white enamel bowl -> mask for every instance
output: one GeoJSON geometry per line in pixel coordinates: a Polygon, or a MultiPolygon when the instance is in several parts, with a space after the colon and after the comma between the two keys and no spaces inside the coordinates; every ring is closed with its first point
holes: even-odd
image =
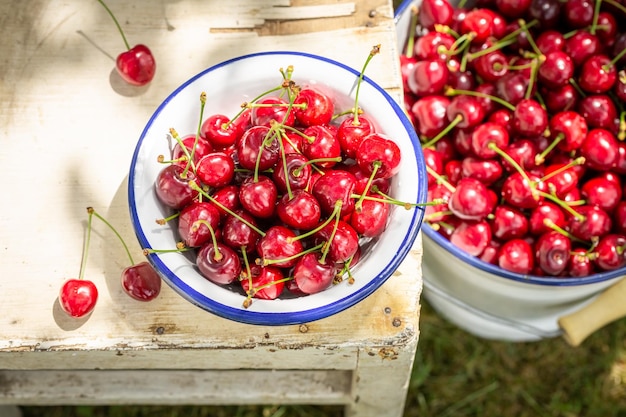
{"type": "MultiPolygon", "coordinates": [[[[281,80],[279,69],[294,65],[293,79],[301,86],[312,85],[331,92],[336,98],[336,109],[349,109],[353,106],[356,83],[360,73],[340,63],[318,56],[294,52],[268,52],[239,57],[216,65],[189,79],[164,100],[147,123],[134,152],[130,169],[128,193],[131,219],[141,247],[157,249],[173,248],[177,239],[175,231],[169,226],[159,226],[154,221],[172,213],[157,200],[154,190],[155,179],[163,166],[156,162],[158,154],[169,155],[170,147],[167,137],[170,128],[174,128],[182,135],[195,132],[198,126],[200,93],[206,92],[208,97],[204,117],[216,113],[235,115],[243,102],[249,101],[261,93],[280,84],[281,80]]],[[[319,293],[301,297],[272,300],[255,299],[249,308],[243,308],[244,295],[237,290],[212,283],[200,275],[191,258],[180,253],[151,254],[147,257],[161,275],[164,281],[188,301],[214,314],[240,322],[264,325],[282,325],[309,322],[330,316],[354,305],[370,295],[385,282],[403,261],[419,232],[423,216],[422,209],[407,210],[393,207],[385,233],[373,244],[369,246],[354,269],[356,280],[353,286],[343,282],[319,293]]],[[[392,182],[391,195],[405,202],[420,203],[426,202],[427,184],[425,167],[418,139],[402,109],[381,87],[365,76],[359,94],[359,105],[372,118],[379,131],[391,137],[400,147],[402,153],[401,170],[392,182]]]]}
{"type": "MultiPolygon", "coordinates": [[[[564,279],[522,275],[509,272],[469,255],[451,243],[425,223],[422,229],[424,250],[423,263],[424,296],[438,313],[466,331],[483,338],[512,341],[532,341],[562,335],[562,330],[558,323],[559,318],[577,311],[590,303],[600,292],[616,283],[626,275],[625,269],[595,274],[587,277],[564,279]]],[[[419,5],[420,1],[404,1],[397,9],[395,18],[399,45],[401,51],[407,40],[412,5],[419,5]]]]}

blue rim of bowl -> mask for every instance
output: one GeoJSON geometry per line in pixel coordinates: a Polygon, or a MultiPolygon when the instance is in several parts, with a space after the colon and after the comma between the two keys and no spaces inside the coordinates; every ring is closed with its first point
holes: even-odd
{"type": "MultiPolygon", "coordinates": [[[[565,277],[561,278],[553,277],[545,277],[534,275],[525,275],[511,272],[481,260],[461,250],[427,224],[424,224],[422,228],[425,235],[458,259],[476,268],[497,276],[519,282],[547,286],[559,286],[563,287],[584,285],[598,283],[626,275],[626,269],[623,268],[612,271],[602,272],[579,278],[571,277],[565,277]]],[[[416,0],[405,0],[396,9],[394,16],[396,22],[400,17],[416,0]]],[[[427,262],[427,254],[424,255],[427,262]]]]}
{"type": "MultiPolygon", "coordinates": [[[[355,305],[370,295],[384,283],[400,265],[410,250],[421,228],[424,212],[423,207],[417,207],[413,212],[410,228],[402,241],[402,245],[389,264],[365,286],[347,296],[325,305],[311,309],[292,312],[255,312],[231,307],[211,299],[190,287],[165,265],[157,254],[151,254],[147,256],[148,261],[160,272],[163,279],[180,295],[196,306],[219,316],[239,322],[258,325],[281,325],[298,324],[315,321],[335,314],[355,305]]],[[[189,79],[169,95],[159,106],[152,116],[141,134],[132,157],[128,182],[128,197],[131,220],[137,237],[143,248],[150,248],[149,242],[140,226],[139,217],[135,206],[134,179],[133,175],[142,143],[151,125],[167,103],[189,84],[207,73],[236,61],[267,55],[295,55],[329,63],[353,74],[358,77],[361,73],[346,65],[331,59],[312,54],[292,51],[272,51],[249,54],[227,60],[208,68],[189,79]]],[[[418,173],[418,203],[424,203],[427,199],[427,175],[420,142],[410,121],[398,103],[379,85],[364,75],[362,80],[372,86],[386,99],[400,119],[412,143],[417,161],[418,173]]]]}
{"type": "MultiPolygon", "coordinates": [[[[626,268],[617,269],[612,271],[601,272],[583,277],[553,277],[521,274],[508,271],[497,266],[484,261],[460,249],[426,223],[422,228],[425,235],[452,255],[469,265],[499,277],[523,283],[547,286],[565,287],[570,286],[577,286],[598,283],[622,276],[626,274],[626,268]]],[[[426,260],[429,255],[425,253],[424,259],[426,260]]]]}

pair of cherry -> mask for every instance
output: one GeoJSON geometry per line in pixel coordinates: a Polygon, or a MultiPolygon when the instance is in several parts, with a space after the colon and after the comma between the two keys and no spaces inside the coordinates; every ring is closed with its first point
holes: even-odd
{"type": "Polygon", "coordinates": [[[472,9],[454,8],[445,0],[425,0],[415,14],[406,54],[400,57],[405,90],[405,105],[421,138],[429,171],[429,200],[442,199],[446,202],[427,208],[427,219],[430,225],[466,252],[508,270],[525,274],[577,277],[625,266],[624,194],[626,115],[624,109],[626,82],[626,36],[616,23],[626,16],[626,9],[620,3],[608,2],[533,0],[500,0],[480,2],[472,9]]]}
{"type": "Polygon", "coordinates": [[[144,301],[151,301],[159,295],[161,287],[161,279],[153,267],[147,262],[135,263],[129,249],[121,236],[114,226],[109,222],[92,207],[87,207],[88,219],[87,232],[84,244],[82,261],[78,278],[67,279],[61,287],[58,298],[59,305],[70,317],[79,318],[86,316],[92,312],[98,300],[98,292],[96,284],[91,280],[85,279],[84,274],[87,262],[92,228],[92,221],[94,216],[108,226],[119,239],[129,257],[130,265],[121,272],[121,286],[125,293],[135,300],[144,301]]]}

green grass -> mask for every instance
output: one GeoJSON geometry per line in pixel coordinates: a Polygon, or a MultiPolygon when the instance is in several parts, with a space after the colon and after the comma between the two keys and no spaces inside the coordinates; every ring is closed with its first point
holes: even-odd
{"type": "MultiPolygon", "coordinates": [[[[577,348],[570,347],[560,338],[528,343],[517,343],[490,341],[474,337],[442,319],[424,301],[420,327],[421,334],[406,405],[405,417],[503,417],[626,417],[626,320],[622,319],[596,332],[577,348]]],[[[337,417],[342,415],[342,408],[307,405],[297,406],[171,406],[141,406],[23,407],[24,417],[259,417],[337,417]]]]}

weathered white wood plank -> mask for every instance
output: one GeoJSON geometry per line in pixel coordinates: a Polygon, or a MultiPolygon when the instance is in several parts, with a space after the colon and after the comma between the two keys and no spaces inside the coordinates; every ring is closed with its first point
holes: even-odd
{"type": "Polygon", "coordinates": [[[0,371],[0,404],[43,405],[88,404],[96,405],[125,404],[173,405],[180,404],[216,405],[231,404],[296,404],[305,402],[311,404],[345,404],[350,403],[351,371],[266,371],[252,370],[218,371],[205,370],[199,371],[180,370],[176,371],[141,370],[125,371],[69,371],[0,371]]]}

